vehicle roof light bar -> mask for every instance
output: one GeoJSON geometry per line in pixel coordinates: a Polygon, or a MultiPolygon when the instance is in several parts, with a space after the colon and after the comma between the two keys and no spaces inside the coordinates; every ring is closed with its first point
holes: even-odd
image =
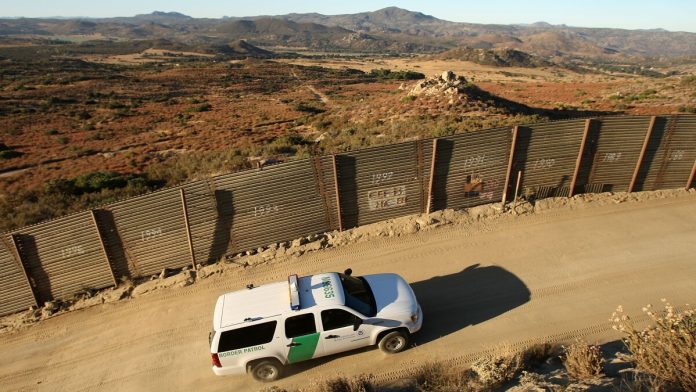
{"type": "Polygon", "coordinates": [[[290,306],[291,310],[300,310],[299,286],[298,275],[294,274],[288,276],[289,291],[290,301],[290,306]]]}

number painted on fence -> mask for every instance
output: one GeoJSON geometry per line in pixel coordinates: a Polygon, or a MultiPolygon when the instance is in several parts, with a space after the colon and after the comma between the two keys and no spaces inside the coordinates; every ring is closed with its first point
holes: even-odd
{"type": "Polygon", "coordinates": [[[85,253],[85,251],[82,246],[83,245],[78,245],[66,248],[65,248],[61,250],[61,256],[64,257],[69,257],[77,255],[81,255],[85,253]]]}
{"type": "Polygon", "coordinates": [[[373,185],[377,185],[383,183],[392,179],[394,174],[391,170],[390,172],[379,173],[375,173],[371,175],[371,184],[373,185]]]}
{"type": "Polygon", "coordinates": [[[254,217],[259,217],[269,215],[273,213],[277,212],[281,209],[278,205],[270,204],[265,204],[267,205],[256,206],[254,207],[252,212],[254,217]]]}
{"type": "Polygon", "coordinates": [[[682,160],[684,156],[684,150],[676,150],[675,152],[674,150],[670,156],[669,160],[672,161],[682,160]]]}
{"type": "Polygon", "coordinates": [[[547,159],[537,159],[533,165],[533,169],[547,169],[553,167],[555,164],[555,159],[551,158],[547,159]]]}
{"type": "Polygon", "coordinates": [[[479,155],[477,156],[469,157],[464,160],[463,163],[464,168],[468,168],[478,166],[482,166],[485,161],[485,155],[479,155]]]}
{"type": "Polygon", "coordinates": [[[605,153],[604,157],[603,162],[618,162],[620,159],[622,155],[621,151],[616,153],[605,153]]]}
{"type": "Polygon", "coordinates": [[[367,199],[370,211],[386,209],[403,206],[407,204],[407,191],[406,186],[401,185],[392,187],[369,191],[367,193],[367,199]]]}
{"type": "Polygon", "coordinates": [[[162,229],[158,227],[159,228],[148,229],[141,232],[141,238],[143,242],[144,242],[155,239],[160,236],[162,235],[162,229]]]}

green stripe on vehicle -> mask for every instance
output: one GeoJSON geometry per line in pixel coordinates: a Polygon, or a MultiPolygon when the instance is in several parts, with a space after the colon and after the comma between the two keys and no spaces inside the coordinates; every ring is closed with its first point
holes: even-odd
{"type": "Polygon", "coordinates": [[[292,339],[292,343],[299,344],[291,347],[288,356],[288,363],[293,363],[311,359],[315,353],[319,338],[319,332],[307,335],[299,336],[292,339]]]}

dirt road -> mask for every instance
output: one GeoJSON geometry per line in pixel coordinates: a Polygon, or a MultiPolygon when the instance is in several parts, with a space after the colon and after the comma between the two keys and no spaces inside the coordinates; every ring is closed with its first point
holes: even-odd
{"type": "Polygon", "coordinates": [[[675,304],[696,303],[696,193],[677,198],[607,205],[577,210],[561,209],[520,217],[506,216],[465,226],[452,226],[396,238],[386,238],[308,254],[292,261],[285,261],[206,279],[188,287],[161,290],[146,296],[57,316],[21,332],[0,336],[0,385],[2,390],[81,391],[235,391],[258,390],[263,386],[246,377],[216,377],[211,373],[207,338],[216,296],[228,290],[285,278],[290,273],[308,273],[352,267],[357,275],[396,270],[412,283],[425,313],[424,328],[415,339],[416,347],[389,358],[376,350],[367,350],[294,367],[278,386],[302,386],[316,377],[374,372],[381,379],[398,378],[405,369],[431,359],[451,359],[462,363],[505,345],[515,348],[541,341],[566,341],[578,335],[591,342],[617,339],[607,318],[617,305],[623,305],[628,314],[640,315],[640,308],[647,303],[658,305],[663,296],[675,304]]]}

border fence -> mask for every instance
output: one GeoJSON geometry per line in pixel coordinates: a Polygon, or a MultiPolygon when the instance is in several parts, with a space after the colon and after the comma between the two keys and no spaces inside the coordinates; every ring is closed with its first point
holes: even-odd
{"type": "Polygon", "coordinates": [[[635,191],[693,187],[696,170],[696,115],[604,117],[482,130],[433,139],[412,141],[296,161],[222,175],[169,188],[2,234],[0,248],[0,315],[11,314],[54,299],[67,298],[81,291],[115,286],[122,276],[136,278],[155,274],[164,269],[215,262],[226,255],[312,234],[345,229],[396,217],[448,208],[463,208],[509,200],[517,189],[530,199],[594,192],[635,191]]]}

